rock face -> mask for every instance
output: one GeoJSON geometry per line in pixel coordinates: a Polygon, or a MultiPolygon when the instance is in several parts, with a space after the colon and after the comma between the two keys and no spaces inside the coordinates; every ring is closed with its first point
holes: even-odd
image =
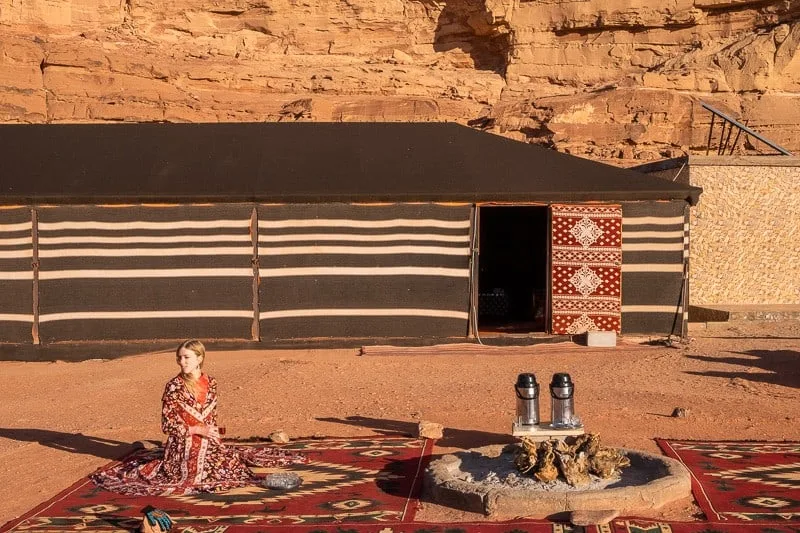
{"type": "MultiPolygon", "coordinates": [[[[457,121],[521,140],[548,145],[566,152],[624,164],[705,150],[710,116],[698,103],[705,100],[790,150],[800,151],[800,0],[669,0],[657,3],[640,0],[211,0],[184,3],[145,0],[0,0],[0,122],[153,121],[457,121]]],[[[768,147],[752,140],[738,143],[737,152],[773,152],[768,147]]]]}

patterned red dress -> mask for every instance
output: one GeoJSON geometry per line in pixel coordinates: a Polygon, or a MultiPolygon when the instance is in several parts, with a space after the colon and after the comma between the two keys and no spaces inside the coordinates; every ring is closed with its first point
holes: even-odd
{"type": "Polygon", "coordinates": [[[179,375],[172,379],[166,385],[162,400],[162,430],[167,436],[162,458],[135,457],[94,473],[91,478],[96,485],[111,491],[133,496],[148,495],[189,494],[200,492],[215,492],[257,483],[258,479],[247,466],[271,467],[308,462],[305,456],[274,449],[227,446],[202,436],[189,434],[189,426],[217,426],[217,384],[214,378],[203,374],[199,380],[200,392],[197,398],[191,393],[179,375]]]}

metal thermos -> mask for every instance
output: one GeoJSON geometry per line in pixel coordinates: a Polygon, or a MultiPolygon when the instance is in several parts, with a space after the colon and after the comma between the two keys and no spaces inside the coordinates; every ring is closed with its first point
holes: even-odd
{"type": "Polygon", "coordinates": [[[550,384],[551,402],[551,423],[553,427],[573,427],[575,424],[574,397],[574,385],[568,373],[555,373],[550,384]]]}
{"type": "Polygon", "coordinates": [[[535,425],[539,423],[539,387],[534,374],[530,373],[523,373],[518,375],[517,381],[515,385],[516,399],[517,425],[535,425]]]}

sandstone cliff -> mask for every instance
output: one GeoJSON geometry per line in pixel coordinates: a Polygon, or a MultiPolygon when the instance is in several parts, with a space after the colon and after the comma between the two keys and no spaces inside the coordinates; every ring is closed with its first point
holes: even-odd
{"type": "MultiPolygon", "coordinates": [[[[788,149],[800,152],[800,0],[668,0],[656,3],[640,0],[213,0],[162,2],[149,0],[0,0],[0,122],[153,121],[263,121],[292,120],[332,121],[456,121],[526,141],[546,144],[570,153],[625,164],[705,150],[710,114],[698,105],[701,100],[720,108],[788,149]]],[[[756,141],[739,144],[739,150],[774,152],[756,141]]]]}

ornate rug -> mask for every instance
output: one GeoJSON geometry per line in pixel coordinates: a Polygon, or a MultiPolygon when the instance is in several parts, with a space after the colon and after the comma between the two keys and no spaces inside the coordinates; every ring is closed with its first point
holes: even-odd
{"type": "Polygon", "coordinates": [[[578,334],[593,330],[621,332],[621,273],[622,253],[621,244],[622,222],[622,211],[620,205],[553,205],[551,225],[552,233],[552,286],[551,290],[552,320],[551,331],[555,334],[578,334]]]}
{"type": "Polygon", "coordinates": [[[673,441],[655,439],[665,454],[679,460],[690,470],[692,477],[692,490],[696,500],[708,519],[714,521],[790,523],[794,531],[800,531],[800,443],[714,442],[690,441],[673,441]]]}
{"type": "MultiPolygon", "coordinates": [[[[630,519],[626,520],[615,520],[607,526],[597,526],[597,533],[798,533],[799,529],[788,524],[752,524],[708,522],[656,522],[638,519],[630,519]]],[[[590,533],[588,527],[586,533],[590,533]]]]}
{"type": "MultiPolygon", "coordinates": [[[[130,531],[139,527],[143,508],[149,505],[165,510],[176,523],[175,532],[210,533],[254,533],[272,525],[275,531],[288,531],[288,526],[305,526],[296,531],[337,531],[333,528],[314,529],[320,526],[349,523],[375,524],[398,523],[412,520],[417,506],[422,474],[430,457],[433,441],[393,437],[297,440],[285,445],[259,443],[235,445],[254,446],[278,446],[308,454],[309,464],[291,466],[290,470],[303,477],[303,484],[295,490],[279,491],[253,486],[211,494],[129,497],[99,489],[86,477],[23,516],[0,527],[0,533],[46,533],[85,531],[130,531]]],[[[159,450],[137,450],[135,454],[156,455],[159,450]]],[[[253,469],[260,476],[280,469],[253,469]]]]}
{"type": "MultiPolygon", "coordinates": [[[[382,526],[343,526],[339,529],[335,528],[320,528],[313,533],[799,533],[800,529],[789,525],[777,524],[743,524],[700,522],[657,522],[640,519],[618,519],[609,524],[583,527],[542,521],[517,520],[505,522],[433,523],[407,523],[382,526]]],[[[312,533],[307,529],[297,533],[312,533]]]]}

